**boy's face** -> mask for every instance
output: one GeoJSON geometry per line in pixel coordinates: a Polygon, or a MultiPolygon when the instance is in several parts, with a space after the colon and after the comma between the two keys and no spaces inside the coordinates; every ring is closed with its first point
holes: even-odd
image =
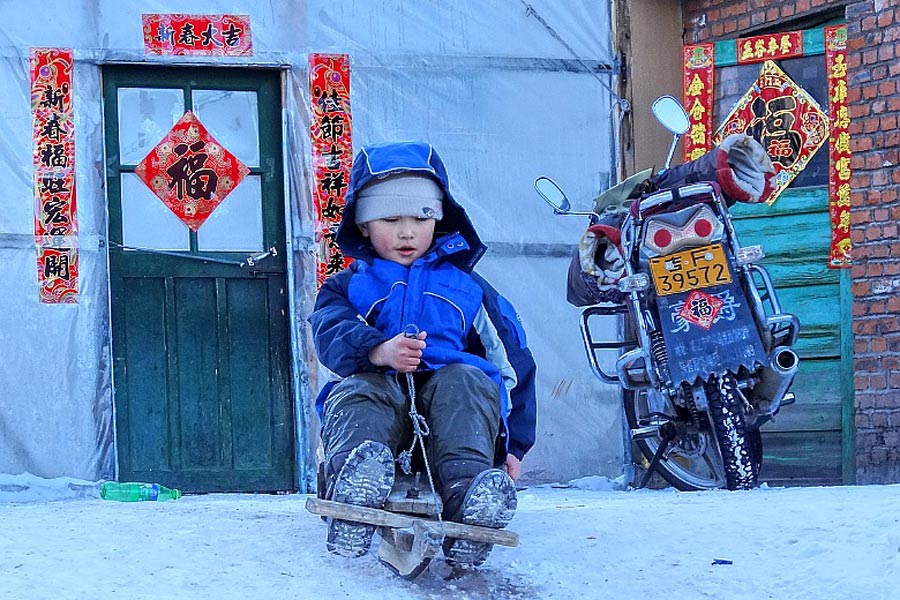
{"type": "Polygon", "coordinates": [[[427,252],[433,241],[436,220],[429,218],[402,216],[378,219],[359,225],[362,235],[369,239],[376,252],[380,258],[393,261],[408,267],[427,252]]]}

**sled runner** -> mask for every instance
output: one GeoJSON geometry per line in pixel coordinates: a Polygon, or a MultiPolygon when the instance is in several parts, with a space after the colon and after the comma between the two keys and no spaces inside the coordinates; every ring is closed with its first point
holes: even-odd
{"type": "Polygon", "coordinates": [[[359,506],[315,498],[308,498],[306,505],[307,510],[315,515],[375,525],[381,538],[378,559],[398,575],[406,579],[413,579],[425,570],[433,557],[440,551],[444,539],[461,539],[517,548],[519,537],[517,533],[505,530],[438,520],[442,508],[440,499],[429,490],[419,488],[411,476],[398,475],[395,484],[382,509],[359,506]]]}

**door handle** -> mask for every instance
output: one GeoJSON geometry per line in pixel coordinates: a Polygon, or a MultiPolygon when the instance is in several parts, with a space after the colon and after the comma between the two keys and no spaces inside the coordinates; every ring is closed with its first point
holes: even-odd
{"type": "Polygon", "coordinates": [[[277,256],[277,248],[273,245],[267,251],[257,255],[248,256],[245,260],[240,263],[240,267],[251,266],[255,266],[259,262],[271,256],[277,256]]]}

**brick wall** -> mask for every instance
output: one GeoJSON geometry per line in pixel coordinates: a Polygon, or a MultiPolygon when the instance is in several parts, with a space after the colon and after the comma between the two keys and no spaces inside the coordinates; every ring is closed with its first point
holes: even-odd
{"type": "Polygon", "coordinates": [[[857,483],[900,483],[900,237],[897,230],[900,217],[900,10],[895,0],[875,0],[843,2],[820,0],[773,1],[769,0],[719,1],[686,0],[682,3],[686,43],[699,43],[754,34],[781,24],[788,28],[805,29],[817,16],[842,8],[848,28],[848,80],[853,158],[852,231],[854,265],[852,272],[857,483]]]}

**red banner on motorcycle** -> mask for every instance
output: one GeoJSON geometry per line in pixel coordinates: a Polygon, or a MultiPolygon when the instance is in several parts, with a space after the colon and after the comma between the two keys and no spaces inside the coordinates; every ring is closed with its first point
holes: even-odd
{"type": "Polygon", "coordinates": [[[846,51],[847,32],[846,25],[825,27],[825,51],[830,118],[832,127],[830,133],[829,208],[831,221],[832,237],[829,260],[829,268],[847,268],[852,266],[850,230],[851,156],[849,127],[850,119],[847,101],[847,74],[846,51]]]}
{"type": "Polygon", "coordinates": [[[742,98],[738,101],[713,138],[713,143],[718,144],[731,134],[746,134],[759,141],[766,150],[775,168],[772,193],[766,203],[771,205],[781,193],[806,166],[828,137],[829,131],[828,117],[811,96],[772,61],[766,61],[761,68],[759,76],[742,98]]]}
{"type": "Polygon", "coordinates": [[[311,117],[310,129],[313,182],[313,196],[316,212],[316,235],[317,257],[316,273],[317,285],[321,286],[326,278],[344,268],[350,261],[344,258],[334,238],[342,214],[352,161],[352,137],[350,103],[350,67],[348,55],[309,54],[310,111],[311,117]]]}
{"type": "Polygon", "coordinates": [[[37,254],[37,277],[41,303],[78,303],[78,264],[75,171],[75,126],[73,104],[74,92],[72,88],[73,50],[68,49],[31,49],[30,56],[31,96],[33,139],[34,198],[34,232],[37,254]]]}
{"type": "Polygon", "coordinates": [[[798,31],[742,38],[737,39],[738,57],[737,55],[738,64],[744,64],[803,56],[803,33],[798,31]]]}
{"type": "Polygon", "coordinates": [[[696,159],[708,152],[712,146],[714,95],[714,44],[687,45],[683,47],[684,70],[683,75],[683,94],[684,104],[689,116],[690,127],[684,138],[683,152],[684,162],[696,159]]]}

